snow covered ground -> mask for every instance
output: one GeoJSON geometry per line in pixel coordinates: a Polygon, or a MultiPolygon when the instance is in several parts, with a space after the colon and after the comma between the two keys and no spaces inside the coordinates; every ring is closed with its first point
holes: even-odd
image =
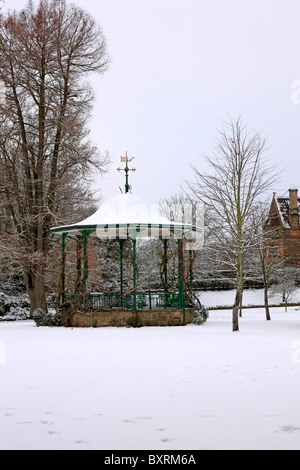
{"type": "Polygon", "coordinates": [[[37,328],[32,320],[0,323],[0,449],[69,449],[140,450],[249,449],[300,449],[300,310],[290,306],[286,314],[283,308],[271,309],[272,320],[267,322],[261,309],[246,309],[240,323],[240,333],[231,333],[231,311],[211,311],[209,320],[201,326],[189,325],[185,327],[105,328],[93,329],[37,328]]]}
{"type": "MultiPolygon", "coordinates": [[[[199,293],[199,297],[203,305],[207,307],[226,306],[233,305],[235,299],[235,295],[236,291],[234,290],[222,291],[202,291],[199,293]]],[[[243,295],[243,305],[264,305],[264,293],[263,289],[245,289],[243,295]]],[[[270,288],[269,293],[269,304],[278,305],[282,302],[282,296],[278,293],[272,294],[270,288]]],[[[290,303],[300,303],[300,289],[296,289],[291,295],[291,297],[289,300],[290,303]]]]}

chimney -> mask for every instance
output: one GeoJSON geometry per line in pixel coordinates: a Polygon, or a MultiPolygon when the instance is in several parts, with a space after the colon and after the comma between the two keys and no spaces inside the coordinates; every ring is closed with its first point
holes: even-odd
{"type": "Polygon", "coordinates": [[[298,197],[298,190],[296,189],[290,189],[289,192],[289,219],[290,227],[294,229],[299,229],[299,218],[298,197]]]}

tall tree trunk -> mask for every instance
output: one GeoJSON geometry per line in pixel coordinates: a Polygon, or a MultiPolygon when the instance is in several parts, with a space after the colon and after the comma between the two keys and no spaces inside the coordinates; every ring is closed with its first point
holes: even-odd
{"type": "Polygon", "coordinates": [[[242,292],[240,286],[239,288],[239,284],[237,287],[235,301],[233,306],[232,323],[232,331],[234,332],[239,331],[239,309],[242,292]]]}
{"type": "Polygon", "coordinates": [[[243,288],[242,286],[242,290],[240,298],[239,313],[239,317],[242,317],[242,313],[243,301],[243,288]]]}
{"type": "Polygon", "coordinates": [[[268,298],[269,281],[270,277],[268,271],[267,264],[267,260],[265,259],[264,252],[264,247],[263,249],[261,259],[261,264],[263,281],[264,285],[264,304],[265,308],[266,318],[267,321],[271,320],[269,307],[268,298]]]}
{"type": "Polygon", "coordinates": [[[36,309],[40,308],[47,312],[47,303],[45,291],[45,282],[44,269],[40,269],[41,266],[37,267],[36,265],[37,270],[29,267],[25,270],[25,280],[27,292],[29,296],[30,302],[30,318],[33,318],[33,313],[36,309]]]}
{"type": "Polygon", "coordinates": [[[267,321],[271,320],[269,308],[268,299],[268,285],[265,281],[264,283],[264,303],[265,307],[266,319],[267,321]]]}
{"type": "Polygon", "coordinates": [[[239,253],[237,259],[237,284],[235,301],[233,306],[232,319],[232,331],[234,332],[239,331],[239,310],[242,303],[243,285],[243,258],[241,253],[239,253]]]}

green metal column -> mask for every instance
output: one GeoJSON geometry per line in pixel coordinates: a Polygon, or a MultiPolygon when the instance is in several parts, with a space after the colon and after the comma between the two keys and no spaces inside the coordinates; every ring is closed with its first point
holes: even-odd
{"type": "Polygon", "coordinates": [[[189,250],[189,271],[190,285],[191,291],[193,288],[193,254],[194,254],[192,250],[189,250]]]}
{"type": "Polygon", "coordinates": [[[181,283],[181,270],[182,272],[181,263],[181,248],[180,244],[181,240],[178,239],[178,288],[179,300],[179,304],[178,306],[181,310],[182,306],[182,301],[181,290],[182,292],[181,283]]]}
{"type": "Polygon", "coordinates": [[[87,305],[87,287],[88,267],[87,248],[87,233],[85,229],[82,233],[83,254],[83,278],[82,287],[83,301],[84,305],[87,305]]]}
{"type": "Polygon", "coordinates": [[[165,290],[167,289],[168,279],[168,263],[167,252],[167,248],[168,240],[166,239],[163,240],[164,246],[164,256],[163,260],[164,266],[164,274],[165,290]]]}
{"type": "Polygon", "coordinates": [[[82,239],[81,235],[76,237],[77,241],[77,271],[76,284],[75,291],[77,294],[81,294],[81,266],[82,246],[82,239]]]}
{"type": "Polygon", "coordinates": [[[133,249],[133,309],[136,310],[136,239],[132,239],[133,249]]]}
{"type": "Polygon", "coordinates": [[[183,311],[183,324],[185,324],[185,319],[186,321],[185,315],[184,294],[184,272],[183,251],[183,240],[179,238],[178,243],[178,281],[179,301],[179,308],[184,310],[183,311]]]}
{"type": "Polygon", "coordinates": [[[67,235],[67,233],[63,233],[62,236],[62,257],[61,276],[61,302],[64,303],[65,299],[65,263],[66,259],[65,248],[65,242],[67,235]]]}
{"type": "Polygon", "coordinates": [[[87,281],[87,246],[86,248],[87,240],[87,234],[85,230],[82,232],[83,238],[83,286],[84,292],[86,291],[87,281]]]}
{"type": "Polygon", "coordinates": [[[125,240],[123,239],[119,239],[120,253],[120,286],[121,302],[122,307],[123,305],[123,267],[123,251],[125,240]]]}

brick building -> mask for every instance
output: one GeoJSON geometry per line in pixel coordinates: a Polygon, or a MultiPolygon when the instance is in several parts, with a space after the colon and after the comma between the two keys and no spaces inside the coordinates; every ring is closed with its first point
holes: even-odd
{"type": "Polygon", "coordinates": [[[300,263],[300,227],[299,223],[300,217],[300,198],[298,198],[298,189],[289,189],[289,197],[277,197],[275,193],[272,200],[267,226],[271,231],[274,243],[278,244],[278,252],[281,259],[285,259],[290,263],[300,263]]]}

